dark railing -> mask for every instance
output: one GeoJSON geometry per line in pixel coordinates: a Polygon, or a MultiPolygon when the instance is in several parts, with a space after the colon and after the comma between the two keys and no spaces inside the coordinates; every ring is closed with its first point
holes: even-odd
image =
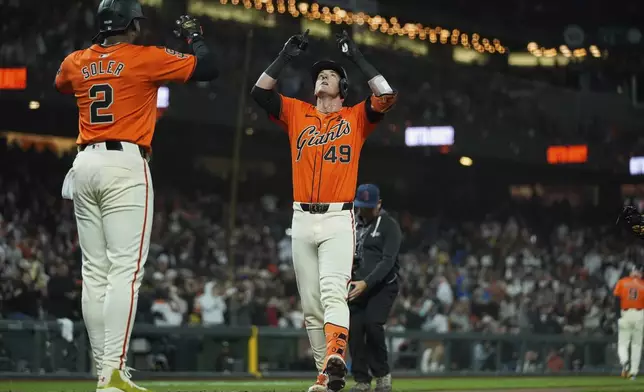
{"type": "MultiPolygon", "coordinates": [[[[562,374],[574,372],[605,374],[614,371],[619,367],[616,351],[616,338],[608,336],[558,335],[456,333],[440,334],[418,331],[388,332],[389,359],[393,374],[404,376],[425,376],[455,374],[483,375],[488,374],[562,374]]],[[[132,335],[128,363],[149,377],[208,377],[224,375],[232,377],[275,377],[309,375],[315,371],[305,330],[264,327],[203,327],[199,326],[165,327],[137,324],[132,335]]],[[[73,324],[73,331],[56,321],[41,322],[0,320],[0,376],[23,377],[37,376],[87,378],[93,376],[93,366],[86,331],[82,323],[73,324]]]]}

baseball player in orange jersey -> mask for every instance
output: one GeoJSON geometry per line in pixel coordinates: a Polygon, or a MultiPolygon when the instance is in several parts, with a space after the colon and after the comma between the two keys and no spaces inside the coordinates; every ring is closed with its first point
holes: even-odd
{"type": "Polygon", "coordinates": [[[97,391],[118,392],[145,391],[132,382],[126,364],[130,336],[136,312],[138,293],[148,252],[153,213],[153,188],[149,172],[148,159],[156,121],[156,96],[159,85],[171,81],[183,83],[192,80],[210,80],[218,76],[214,57],[205,45],[199,23],[191,17],[183,16],[178,20],[175,33],[188,41],[196,55],[183,54],[161,47],[146,47],[133,44],[140,31],[139,20],[145,18],[137,0],[103,0],[98,7],[99,32],[92,47],[74,52],[64,59],[56,76],[55,87],[62,93],[75,94],[79,111],[79,135],[77,141],[79,152],[63,184],[63,197],[73,200],[82,254],[82,311],[99,376],[97,391]]]}
{"type": "Polygon", "coordinates": [[[335,36],[342,54],[357,65],[367,78],[373,94],[355,106],[342,107],[349,85],[346,72],[340,65],[331,61],[317,62],[312,69],[312,77],[315,84],[316,105],[283,96],[274,90],[278,76],[286,64],[306,50],[308,43],[308,30],[303,34],[294,36],[289,39],[277,58],[260,77],[250,93],[258,104],[266,110],[272,119],[284,127],[290,139],[294,196],[292,230],[292,246],[294,265],[306,326],[319,374],[316,383],[309,388],[310,392],[338,391],[344,388],[347,370],[344,358],[348,339],[349,313],[347,300],[355,243],[355,221],[352,201],[357,182],[359,156],[364,141],[395,102],[397,95],[384,78],[364,58],[346,32],[335,36]]]}
{"type": "Polygon", "coordinates": [[[642,269],[634,266],[629,276],[620,279],[617,283],[614,289],[614,296],[618,298],[621,311],[621,316],[618,321],[618,354],[620,362],[622,366],[622,377],[627,378],[635,379],[639,371],[642,349],[642,341],[644,333],[644,282],[642,279],[642,269]],[[630,361],[629,358],[629,348],[630,350],[630,361]]]}
{"type": "MultiPolygon", "coordinates": [[[[614,295],[619,298],[618,304],[621,309],[621,316],[618,322],[618,354],[622,368],[622,377],[630,377],[634,380],[639,372],[644,331],[644,282],[642,278],[642,269],[639,267],[632,270],[630,276],[622,279],[615,286],[614,295]],[[631,350],[629,359],[629,345],[631,350]]],[[[639,238],[644,240],[644,216],[633,206],[626,204],[618,217],[616,224],[622,223],[631,233],[639,238]]]]}

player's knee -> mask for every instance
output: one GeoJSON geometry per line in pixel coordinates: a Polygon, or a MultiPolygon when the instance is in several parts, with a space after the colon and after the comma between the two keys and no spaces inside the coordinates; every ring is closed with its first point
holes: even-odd
{"type": "Polygon", "coordinates": [[[83,284],[81,292],[81,301],[84,303],[93,303],[98,301],[102,302],[104,300],[105,292],[106,285],[97,285],[83,284]]]}
{"type": "Polygon", "coordinates": [[[334,275],[320,278],[320,292],[322,296],[348,296],[348,284],[349,278],[341,275],[334,275]]]}
{"type": "Polygon", "coordinates": [[[91,290],[89,290],[83,289],[81,295],[81,304],[84,306],[88,306],[96,302],[97,302],[98,297],[97,297],[96,293],[92,293],[91,290]]]}
{"type": "Polygon", "coordinates": [[[331,293],[321,297],[322,306],[325,310],[331,308],[345,307],[348,309],[346,301],[346,296],[339,294],[335,294],[331,293]]]}
{"type": "Polygon", "coordinates": [[[308,329],[322,329],[324,324],[323,318],[323,314],[311,313],[307,313],[305,310],[304,315],[304,320],[305,328],[308,329]]]}
{"type": "Polygon", "coordinates": [[[326,308],[338,305],[348,307],[346,300],[348,292],[346,281],[338,278],[323,278],[320,282],[321,300],[323,308],[326,308]]]}
{"type": "Polygon", "coordinates": [[[316,317],[323,313],[323,309],[321,304],[320,297],[315,295],[312,293],[301,292],[301,301],[302,309],[305,319],[308,317],[316,317]]]}
{"type": "Polygon", "coordinates": [[[143,272],[143,267],[142,263],[140,264],[135,262],[130,264],[113,263],[107,276],[107,279],[111,285],[120,284],[127,284],[131,285],[133,281],[138,285],[142,282],[144,273],[143,272]]]}

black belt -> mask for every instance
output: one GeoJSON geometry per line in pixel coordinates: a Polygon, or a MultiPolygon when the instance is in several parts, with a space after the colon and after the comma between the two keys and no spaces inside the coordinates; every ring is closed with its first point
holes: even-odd
{"type": "MultiPolygon", "coordinates": [[[[300,207],[304,212],[308,212],[312,214],[322,214],[327,213],[330,207],[330,203],[299,203],[300,207]]],[[[343,204],[341,210],[353,210],[353,202],[348,202],[343,204]]]]}
{"type": "MultiPolygon", "coordinates": [[[[104,142],[106,150],[115,151],[124,151],[123,147],[122,142],[118,141],[106,141],[104,142]]],[[[138,146],[141,155],[144,159],[148,159],[149,155],[146,149],[142,146],[138,146]]],[[[90,144],[85,144],[79,145],[79,150],[84,151],[88,147],[94,144],[99,144],[97,143],[92,143],[90,144]]]]}
{"type": "Polygon", "coordinates": [[[635,310],[640,311],[644,310],[644,308],[625,308],[623,309],[624,311],[631,310],[635,310]]]}

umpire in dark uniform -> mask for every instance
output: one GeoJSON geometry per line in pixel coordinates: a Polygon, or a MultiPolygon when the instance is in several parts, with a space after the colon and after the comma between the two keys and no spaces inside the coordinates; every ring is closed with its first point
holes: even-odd
{"type": "Polygon", "coordinates": [[[399,225],[381,206],[380,192],[377,186],[372,184],[359,185],[354,205],[358,210],[356,226],[356,249],[351,287],[349,294],[350,316],[349,348],[351,355],[351,371],[356,382],[351,392],[364,392],[371,391],[371,374],[376,380],[375,392],[388,392],[392,390],[392,385],[385,339],[384,327],[398,292],[398,255],[402,239],[401,231],[399,225]]]}

